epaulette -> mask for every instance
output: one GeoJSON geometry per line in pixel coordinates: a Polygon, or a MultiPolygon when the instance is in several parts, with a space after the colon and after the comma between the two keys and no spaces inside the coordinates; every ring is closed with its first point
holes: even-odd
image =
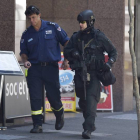
{"type": "Polygon", "coordinates": [[[52,22],[48,22],[47,24],[52,25],[59,31],[61,31],[61,27],[56,23],[52,22]]]}
{"type": "Polygon", "coordinates": [[[57,23],[51,22],[47,22],[47,24],[54,25],[57,23]]]}

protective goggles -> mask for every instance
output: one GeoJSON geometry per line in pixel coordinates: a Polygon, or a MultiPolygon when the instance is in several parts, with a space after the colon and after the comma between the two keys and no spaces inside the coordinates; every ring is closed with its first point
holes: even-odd
{"type": "Polygon", "coordinates": [[[87,22],[85,21],[79,21],[79,23],[84,24],[87,22]]]}

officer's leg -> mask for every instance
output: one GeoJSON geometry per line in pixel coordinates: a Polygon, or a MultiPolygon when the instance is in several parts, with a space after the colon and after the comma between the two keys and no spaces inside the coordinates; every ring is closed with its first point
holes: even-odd
{"type": "Polygon", "coordinates": [[[81,110],[82,110],[84,119],[86,119],[86,100],[82,98],[80,98],[78,103],[81,110]]]}
{"type": "Polygon", "coordinates": [[[46,66],[48,73],[47,78],[45,78],[45,86],[47,93],[47,97],[50,103],[52,111],[53,111],[56,117],[56,123],[55,128],[58,130],[62,128],[64,124],[64,113],[63,106],[61,100],[60,92],[59,88],[60,90],[59,77],[59,71],[58,66],[56,66],[50,65],[49,67],[48,65],[48,69],[46,66]]]}
{"type": "Polygon", "coordinates": [[[56,117],[61,116],[63,113],[63,106],[61,100],[60,94],[59,87],[58,83],[54,81],[54,83],[45,83],[45,85],[47,93],[47,97],[51,106],[51,108],[54,113],[56,117]]]}
{"type": "Polygon", "coordinates": [[[74,80],[75,84],[75,87],[76,95],[79,99],[79,103],[78,101],[79,106],[83,113],[83,117],[85,118],[86,106],[86,102],[84,94],[85,94],[84,91],[84,85],[83,87],[84,84],[82,80],[81,79],[80,71],[78,70],[76,71],[75,72],[74,80]]]}
{"type": "Polygon", "coordinates": [[[85,123],[84,121],[83,126],[84,130],[90,130],[91,132],[95,130],[95,121],[96,113],[97,103],[98,103],[96,99],[95,98],[97,97],[91,96],[87,96],[86,103],[87,106],[86,107],[85,116],[84,114],[85,118],[85,123]]]}
{"type": "MultiPolygon", "coordinates": [[[[30,98],[31,107],[32,115],[33,125],[36,126],[36,125],[38,126],[42,126],[42,112],[41,108],[42,104],[42,81],[40,77],[40,75],[39,66],[32,66],[28,71],[27,81],[29,90],[30,98]]],[[[37,132],[33,132],[31,133],[35,133],[37,132]]]]}
{"type": "Polygon", "coordinates": [[[100,83],[95,74],[94,72],[91,76],[91,80],[88,86],[87,87],[87,91],[86,104],[85,123],[84,121],[83,126],[84,130],[90,130],[91,132],[95,130],[95,119],[96,115],[97,103],[99,102],[100,94],[100,83]]]}
{"type": "MultiPolygon", "coordinates": [[[[89,125],[85,123],[87,121],[89,123],[91,123],[89,124],[93,126],[90,127],[93,127],[95,130],[94,123],[93,124],[90,122],[91,119],[93,123],[95,121],[95,117],[92,117],[90,116],[89,118],[87,112],[90,112],[90,107],[93,115],[94,113],[94,116],[96,116],[96,111],[97,103],[96,96],[95,98],[91,96],[87,96],[86,98],[88,98],[86,100],[81,98],[79,99],[79,103],[78,103],[81,110],[82,110],[84,119],[85,119],[85,122],[84,121],[83,125],[86,124],[88,127],[89,125]],[[86,120],[90,120],[88,121],[86,120]]],[[[86,128],[84,127],[84,129],[88,129],[86,128]]],[[[89,128],[88,130],[90,130],[89,128]]]]}

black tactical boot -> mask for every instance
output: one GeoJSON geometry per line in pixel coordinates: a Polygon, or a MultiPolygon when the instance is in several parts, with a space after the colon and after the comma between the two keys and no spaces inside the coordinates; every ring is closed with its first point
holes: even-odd
{"type": "Polygon", "coordinates": [[[89,130],[84,130],[83,134],[82,132],[82,137],[85,139],[90,139],[91,135],[91,131],[89,130]]]}
{"type": "Polygon", "coordinates": [[[64,112],[60,117],[56,117],[55,129],[58,130],[60,130],[64,125],[64,112]]]}
{"type": "Polygon", "coordinates": [[[43,126],[35,125],[34,125],[33,129],[30,130],[30,133],[42,133],[43,132],[42,127],[43,126]]]}

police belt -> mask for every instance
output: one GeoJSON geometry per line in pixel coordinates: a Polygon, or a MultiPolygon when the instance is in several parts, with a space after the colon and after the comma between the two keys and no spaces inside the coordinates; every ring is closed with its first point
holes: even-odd
{"type": "Polygon", "coordinates": [[[52,62],[42,62],[36,63],[32,63],[32,65],[38,65],[42,66],[53,65],[58,65],[58,62],[56,61],[52,62]]]}

